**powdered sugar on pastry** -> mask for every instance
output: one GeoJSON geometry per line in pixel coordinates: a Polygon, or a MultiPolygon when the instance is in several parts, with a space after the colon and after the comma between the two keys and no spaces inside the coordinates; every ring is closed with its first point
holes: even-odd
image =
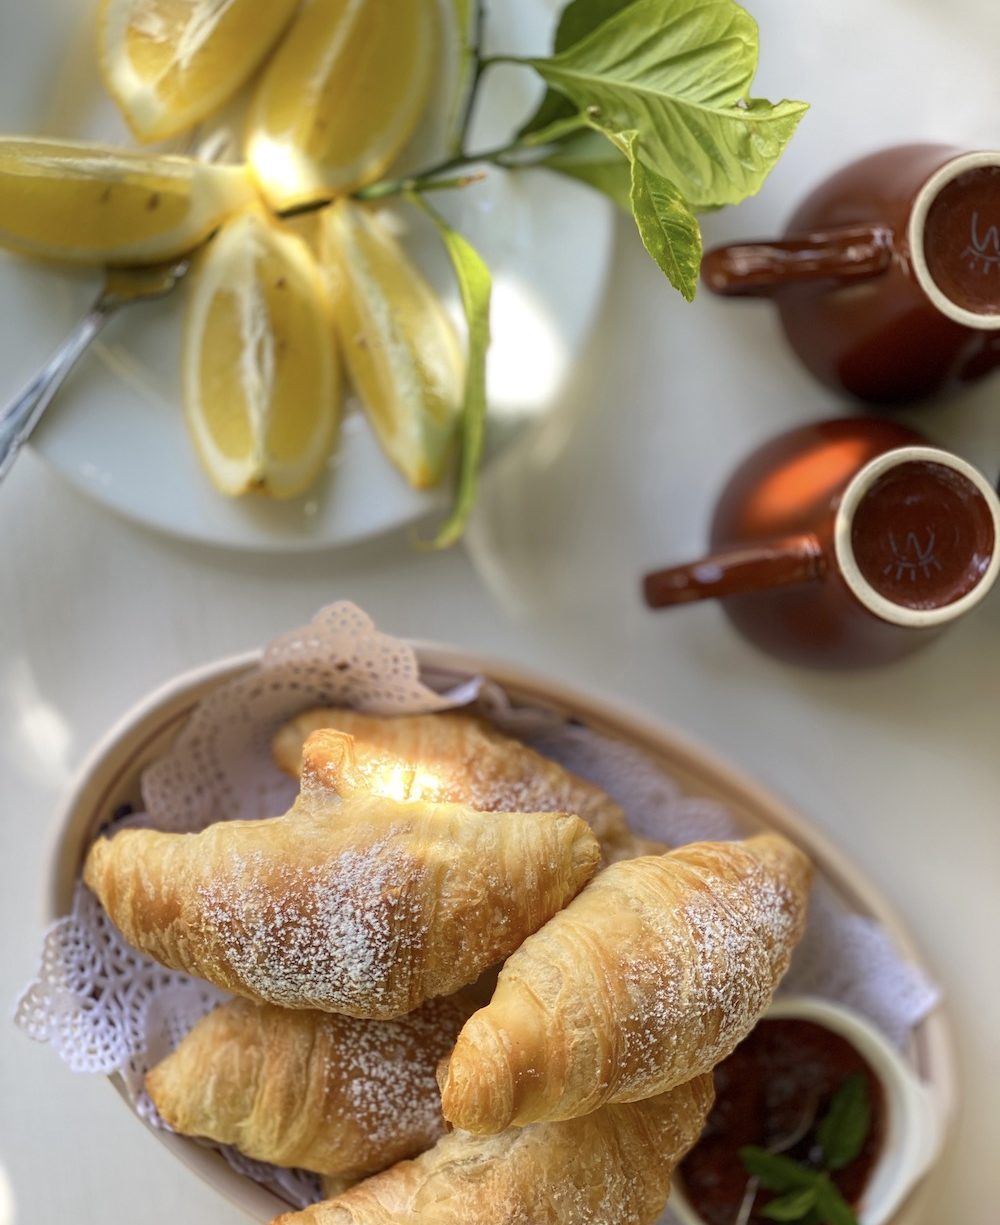
{"type": "Polygon", "coordinates": [[[173,1053],[147,1074],[146,1086],[162,1118],[176,1131],[233,1145],[250,1158],[312,1171],[349,1182],[425,1150],[445,1131],[434,1070],[474,1005],[461,995],[430,1002],[398,1021],[372,1021],[312,1010],[295,1011],[241,999],[231,1000],[198,1022],[173,1053]]]}
{"type": "Polygon", "coordinates": [[[542,1119],[570,1119],[611,1102],[635,1101],[667,1090],[713,1068],[751,1028],[767,1004],[804,929],[810,871],[807,859],[782,837],[769,834],[740,843],[695,843],[668,854],[614,864],[598,875],[577,898],[506,961],[490,1004],[470,1018],[459,1037],[442,1084],[444,1114],[454,1125],[483,1135],[542,1119]]]}
{"type": "Polygon", "coordinates": [[[596,869],[600,848],[580,818],[566,813],[480,813],[458,804],[404,803],[358,791],[345,796],[317,787],[303,794],[287,816],[265,820],[219,822],[198,834],[178,835],[143,829],[126,829],[90,848],[84,877],[129,942],[168,966],[205,979],[235,994],[292,1008],[315,1008],[380,1019],[402,1016],[430,998],[450,995],[505,958],[575,895],[596,869]]]}
{"type": "Polygon", "coordinates": [[[563,1122],[539,1123],[488,1138],[457,1131],[443,1137],[432,1149],[412,1161],[400,1163],[329,1201],[278,1219],[273,1225],[650,1225],[663,1210],[673,1169],[699,1135],[712,1100],[711,1076],[704,1076],[665,1094],[641,1102],[606,1107],[587,1116],[563,1122]]]}
{"type": "Polygon", "coordinates": [[[230,857],[226,874],[199,889],[207,934],[218,941],[232,970],[254,996],[287,1007],[319,1007],[352,1015],[393,1014],[411,994],[405,971],[420,964],[427,936],[428,917],[423,897],[427,867],[383,838],[358,850],[347,849],[323,865],[272,864],[261,851],[230,857]]]}

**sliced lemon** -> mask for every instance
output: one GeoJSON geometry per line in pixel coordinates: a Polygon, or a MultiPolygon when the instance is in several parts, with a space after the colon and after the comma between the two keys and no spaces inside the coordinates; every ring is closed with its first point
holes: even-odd
{"type": "Polygon", "coordinates": [[[415,129],[427,98],[438,41],[437,0],[305,0],[299,15],[261,77],[250,109],[245,154],[268,202],[277,210],[352,191],[380,177],[415,129]]]}
{"type": "Polygon", "coordinates": [[[225,224],[192,269],[184,338],[182,375],[186,419],[199,456],[210,479],[222,493],[237,495],[253,491],[284,499],[305,491],[316,478],[332,450],[340,417],[340,382],[328,291],[316,261],[305,242],[253,210],[225,224]]]}
{"type": "Polygon", "coordinates": [[[159,262],[192,250],[222,222],[254,197],[254,186],[244,167],[203,164],[186,158],[151,155],[72,142],[0,138],[0,245],[25,254],[78,263],[127,265],[159,262]]]}
{"type": "Polygon", "coordinates": [[[255,71],[292,16],[299,0],[153,0],[101,0],[98,19],[99,66],[107,89],[118,104],[133,133],[142,141],[160,140],[192,127],[226,102],[255,71]]]}
{"type": "Polygon", "coordinates": [[[432,486],[442,478],[455,432],[463,391],[464,361],[456,331],[435,293],[392,235],[365,206],[343,199],[324,212],[321,255],[330,280],[336,327],[348,372],[384,451],[413,486],[432,486]]]}

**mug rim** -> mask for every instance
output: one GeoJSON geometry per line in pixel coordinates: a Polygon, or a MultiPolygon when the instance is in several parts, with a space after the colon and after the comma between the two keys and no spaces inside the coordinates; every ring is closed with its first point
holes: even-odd
{"type": "Polygon", "coordinates": [[[850,591],[865,608],[883,621],[906,628],[927,628],[944,625],[960,617],[980,603],[990,591],[1000,573],[1000,499],[983,474],[971,464],[950,452],[931,446],[912,445],[895,448],[871,460],[855,473],[845,490],[837,509],[834,527],[834,552],[839,571],[850,591]],[[887,598],[873,586],[863,574],[855,556],[852,539],[853,522],[861,502],[879,478],[895,468],[914,462],[928,462],[951,469],[971,483],[983,498],[992,522],[994,536],[992,554],[985,570],[974,587],[956,600],[934,608],[910,608],[887,598]]]}
{"type": "Polygon", "coordinates": [[[913,271],[922,290],[939,311],[957,323],[981,331],[1000,330],[1000,311],[994,314],[979,313],[960,306],[945,294],[931,275],[924,247],[925,224],[929,210],[943,189],[962,173],[983,166],[1000,167],[1000,150],[986,150],[962,154],[945,163],[922,186],[914,202],[908,225],[908,242],[913,271]]]}

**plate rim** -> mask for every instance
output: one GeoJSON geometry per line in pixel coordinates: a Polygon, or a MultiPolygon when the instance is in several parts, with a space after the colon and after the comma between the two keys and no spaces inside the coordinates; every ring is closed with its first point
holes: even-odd
{"type": "MultiPolygon", "coordinates": [[[[28,445],[49,471],[87,501],[127,523],[183,544],[248,556],[315,555],[360,546],[401,531],[417,528],[449,505],[448,480],[434,490],[423,491],[410,488],[373,437],[361,450],[365,473],[375,461],[385,469],[377,482],[381,495],[370,512],[328,510],[314,519],[307,505],[300,513],[269,515],[265,500],[261,514],[239,514],[239,499],[230,499],[213,488],[191,453],[190,439],[175,439],[170,450],[183,447],[192,463],[168,468],[154,484],[160,492],[152,509],[134,479],[123,473],[128,461],[113,443],[94,459],[78,436],[78,429],[55,433],[50,445],[43,430],[28,445]],[[180,523],[167,507],[177,490],[187,508],[180,523]],[[118,474],[107,487],[92,473],[110,459],[107,471],[118,474]],[[388,500],[390,510],[378,511],[378,504],[388,500]]],[[[554,301],[546,317],[580,320],[569,331],[577,340],[565,348],[568,358],[560,377],[552,381],[550,393],[537,398],[522,428],[502,443],[483,465],[484,477],[511,444],[541,428],[565,394],[574,363],[584,351],[597,326],[612,267],[616,220],[613,202],[592,189],[566,179],[566,191],[587,192],[584,226],[591,289],[580,312],[566,312],[566,301],[554,301]]],[[[504,20],[514,34],[531,25],[534,12],[548,13],[547,0],[526,0],[504,20]]],[[[337,454],[329,461],[335,469],[302,495],[303,502],[322,501],[324,490],[333,490],[340,483],[337,454]]],[[[99,385],[90,396],[121,382],[112,369],[103,368],[99,385]]],[[[520,104],[513,110],[497,105],[495,114],[515,127],[521,115],[520,104]]],[[[517,261],[515,242],[506,255],[518,276],[526,271],[517,261]]],[[[182,409],[179,383],[168,407],[179,417],[182,409]]],[[[124,413],[136,393],[125,386],[120,392],[124,413]]],[[[99,279],[101,270],[65,265],[68,273],[92,272],[99,279]]],[[[147,147],[123,135],[115,141],[137,149],[147,147]]],[[[531,204],[528,214],[535,219],[551,210],[531,204]]],[[[493,268],[501,275],[508,264],[498,257],[493,268]]],[[[500,13],[507,13],[503,0],[489,0],[500,13]]],[[[358,453],[348,454],[341,440],[339,455],[357,460],[358,453]]],[[[27,268],[36,267],[39,261],[17,259],[27,268]]],[[[492,172],[506,177],[512,172],[491,167],[492,172]]],[[[499,186],[494,193],[502,201],[505,189],[499,186]]],[[[22,387],[11,385],[10,396],[18,394],[22,387]]],[[[42,301],[51,301],[51,293],[45,288],[42,301]]],[[[499,429],[503,431],[504,414],[498,415],[499,429]]],[[[361,504],[361,497],[351,499],[351,507],[361,504]]],[[[52,334],[53,349],[62,338],[52,334]]],[[[437,0],[444,11],[450,0],[437,0]]],[[[67,332],[76,318],[66,318],[67,332]]],[[[34,132],[37,122],[26,125],[34,132]]]]}

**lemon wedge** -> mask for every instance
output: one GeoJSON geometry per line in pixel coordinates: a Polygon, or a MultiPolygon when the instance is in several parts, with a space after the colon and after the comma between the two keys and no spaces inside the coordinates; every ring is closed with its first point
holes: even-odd
{"type": "Polygon", "coordinates": [[[162,140],[190,128],[219,108],[251,77],[290,20],[299,0],[185,0],[101,0],[98,17],[98,46],[101,75],[134,134],[143,141],[162,140]]]}
{"type": "Polygon", "coordinates": [[[427,98],[439,36],[436,0],[305,0],[298,16],[261,77],[252,102],[248,120],[246,157],[271,207],[282,209],[351,192],[381,176],[415,129],[427,98]]]}
{"type": "Polygon", "coordinates": [[[203,164],[186,158],[159,156],[79,143],[0,138],[0,244],[24,254],[78,263],[122,265],[160,262],[192,250],[222,222],[254,197],[253,184],[244,167],[203,164]]]}
{"type": "Polygon", "coordinates": [[[192,271],[183,347],[182,376],[186,419],[198,454],[211,481],[223,494],[238,495],[253,491],[284,499],[302,492],[315,480],[332,450],[340,417],[340,380],[327,287],[307,244],[255,210],[229,221],[206,248],[192,271]]]}
{"type": "Polygon", "coordinates": [[[384,451],[412,485],[419,488],[436,484],[443,476],[455,432],[463,393],[464,361],[456,331],[435,293],[395,239],[365,207],[344,198],[323,213],[322,258],[331,286],[335,322],[347,370],[384,451]]]}

